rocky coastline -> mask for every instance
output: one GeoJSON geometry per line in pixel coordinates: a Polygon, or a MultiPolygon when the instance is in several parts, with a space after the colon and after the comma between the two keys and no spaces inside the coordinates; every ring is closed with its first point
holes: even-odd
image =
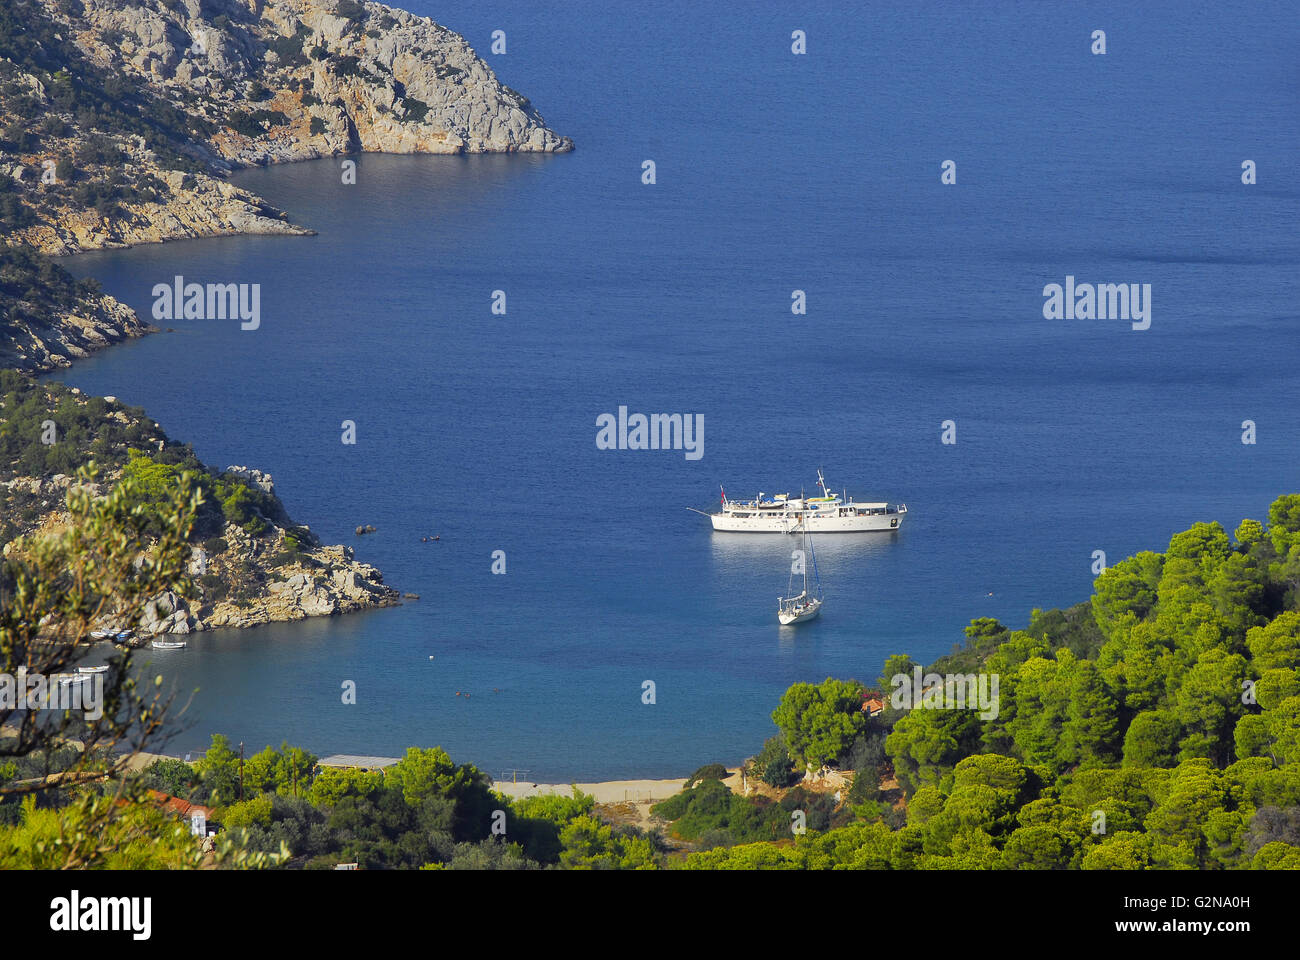
{"type": "MultiPolygon", "coordinates": [[[[188,599],[169,591],[154,599],[139,622],[122,622],[109,611],[95,629],[132,630],[141,638],[222,628],[241,628],[397,605],[402,597],[373,565],[358,560],[350,546],[323,544],[307,526],[295,524],[278,498],[271,475],[240,464],[216,472],[195,461],[188,446],[174,443],[139,409],[123,405],[114,398],[88,397],[73,388],[6,373],[0,395],[0,436],[29,433],[35,424],[55,423],[57,433],[67,437],[77,419],[95,419],[104,424],[93,439],[85,438],[60,456],[76,468],[97,457],[101,472],[88,490],[93,496],[106,493],[136,461],[204,471],[209,508],[194,535],[188,573],[195,589],[188,599]],[[235,491],[245,486],[243,513],[232,520],[219,502],[219,494],[235,491]]],[[[67,526],[66,495],[76,479],[70,472],[40,473],[28,457],[15,464],[0,462],[0,557],[22,550],[25,538],[56,533],[67,526]]],[[[22,436],[2,445],[5,452],[26,447],[22,436]]]]}
{"type": "Polygon", "coordinates": [[[73,69],[81,69],[129,108],[122,117],[90,120],[54,75],[11,59],[0,75],[6,95],[0,97],[0,117],[7,130],[24,129],[0,145],[0,170],[28,215],[6,238],[54,256],[177,239],[240,234],[308,234],[310,229],[290,223],[285,213],[223,179],[233,169],[367,152],[444,154],[569,151],[573,142],[548,128],[527,97],[503,84],[463,37],[433,21],[375,3],[346,0],[144,0],[34,0],[51,41],[73,69]]]}
{"type": "MultiPolygon", "coordinates": [[[[573,141],[550,130],[527,98],[503,84],[463,37],[432,21],[379,4],[349,0],[31,0],[20,14],[0,9],[0,130],[0,368],[30,374],[65,368],[92,351],[157,329],[89,281],[77,281],[48,258],[170,240],[242,234],[311,235],[266,201],[224,179],[236,168],[369,152],[446,154],[569,151],[573,141]]],[[[190,571],[197,593],[188,600],[169,592],[155,599],[139,624],[100,624],[148,636],[254,626],[399,604],[401,596],[375,567],[357,560],[350,547],[323,545],[307,528],[289,521],[269,476],[245,466],[207,472],[213,485],[244,484],[262,498],[251,523],[230,523],[195,547],[190,571]]],[[[0,545],[6,555],[24,538],[68,523],[62,504],[72,475],[35,469],[20,447],[11,447],[12,462],[0,462],[0,545]]],[[[20,376],[10,397],[40,395],[54,418],[93,404],[105,437],[135,427],[131,450],[160,456],[175,447],[140,410],[20,376]]],[[[115,468],[100,475],[101,486],[116,482],[129,453],[123,446],[115,468]]],[[[0,430],[16,425],[0,391],[0,430]]]]}

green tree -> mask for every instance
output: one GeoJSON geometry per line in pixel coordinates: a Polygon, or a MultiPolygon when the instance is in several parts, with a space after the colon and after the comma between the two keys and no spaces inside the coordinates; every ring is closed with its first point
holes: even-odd
{"type": "Polygon", "coordinates": [[[778,789],[788,787],[800,778],[793,768],[793,763],[783,734],[779,733],[768,739],[754,759],[753,770],[762,781],[778,789]]]}
{"type": "Polygon", "coordinates": [[[571,820],[560,832],[562,851],[560,855],[560,863],[567,869],[655,869],[657,865],[653,844],[646,838],[620,834],[590,815],[584,814],[571,820]]]}
{"type": "Polygon", "coordinates": [[[370,797],[383,788],[384,778],[382,771],[363,770],[356,768],[339,768],[327,767],[321,769],[310,785],[306,797],[313,806],[334,807],[344,796],[363,797],[370,797]]]}
{"type": "Polygon", "coordinates": [[[501,803],[491,794],[489,777],[471,764],[456,765],[441,747],[425,748],[410,747],[401,761],[385,769],[386,786],[399,793],[408,807],[418,809],[429,800],[447,800],[455,806],[455,835],[460,839],[477,840],[490,836],[492,811],[501,808],[501,803]]]}
{"type": "Polygon", "coordinates": [[[1264,539],[1265,533],[1264,526],[1259,521],[1247,518],[1242,520],[1234,532],[1234,539],[1242,549],[1248,550],[1264,539]]]}
{"type": "Polygon", "coordinates": [[[914,668],[918,665],[909,656],[900,654],[889,655],[885,662],[880,676],[877,681],[880,688],[884,693],[884,699],[888,705],[890,697],[890,691],[895,688],[894,677],[904,677],[907,683],[911,682],[914,668]]]}
{"type": "Polygon", "coordinates": [[[1071,866],[1079,851],[1080,845],[1078,836],[1046,823],[1018,828],[1008,836],[1002,850],[1002,864],[1011,869],[1065,869],[1071,866]]]}
{"type": "Polygon", "coordinates": [[[924,784],[937,784],[963,756],[973,751],[979,740],[979,721],[972,711],[914,709],[897,722],[885,742],[885,748],[894,765],[899,782],[907,792],[911,793],[924,784]]]}
{"type": "Polygon", "coordinates": [[[1119,753],[1119,726],[1118,705],[1106,687],[1098,670],[1092,662],[1083,660],[1076,663],[1069,679],[1069,705],[1062,733],[1070,758],[1076,762],[1089,763],[1110,763],[1119,753]]]}
{"type": "MultiPolygon", "coordinates": [[[[15,675],[20,668],[29,674],[48,677],[69,671],[91,651],[90,625],[109,616],[127,624],[137,620],[152,597],[171,588],[183,595],[193,592],[184,570],[189,552],[185,541],[201,499],[184,476],[166,505],[148,509],[136,504],[137,489],[129,482],[120,483],[105,495],[96,496],[92,487],[97,475],[93,465],[80,473],[66,495],[68,524],[58,531],[11,541],[0,561],[0,674],[15,675]]],[[[58,771],[63,784],[89,783],[111,779],[103,758],[108,752],[138,754],[161,735],[167,703],[159,694],[161,678],[135,676],[130,651],[116,655],[115,668],[105,673],[101,716],[82,710],[20,710],[12,698],[0,699],[0,725],[9,729],[0,743],[0,764],[11,758],[37,764],[57,754],[57,745],[75,737],[84,747],[62,770],[32,770],[27,780],[58,771]]],[[[0,796],[42,788],[38,781],[0,787],[0,796]]]]}
{"type": "Polygon", "coordinates": [[[1135,831],[1122,831],[1109,836],[1099,845],[1093,847],[1086,852],[1082,860],[1081,867],[1086,870],[1138,870],[1150,868],[1153,864],[1153,842],[1143,833],[1135,831]]]}
{"type": "Polygon", "coordinates": [[[1180,744],[1182,757],[1210,757],[1221,764],[1230,760],[1232,731],[1243,711],[1241,696],[1247,665],[1244,657],[1214,648],[1202,654],[1187,674],[1175,698],[1174,711],[1185,733],[1180,744]]]}
{"type": "Polygon", "coordinates": [[[1246,633],[1246,645],[1250,652],[1255,669],[1261,671],[1277,668],[1300,668],[1300,611],[1285,611],[1266,625],[1253,627],[1246,633]]]}
{"type": "Polygon", "coordinates": [[[1262,847],[1256,855],[1251,865],[1254,870],[1300,870],[1300,847],[1288,845],[1277,840],[1262,847]]]}
{"type": "Polygon", "coordinates": [[[1166,555],[1166,566],[1171,559],[1180,558],[1199,562],[1207,560],[1214,564],[1222,562],[1231,553],[1231,544],[1227,534],[1218,522],[1198,522],[1187,530],[1176,534],[1172,537],[1166,555]]]}
{"type": "Polygon", "coordinates": [[[1093,612],[1099,627],[1106,636],[1113,637],[1116,627],[1126,614],[1132,614],[1139,620],[1143,619],[1156,603],[1156,590],[1162,572],[1163,556],[1147,551],[1113,564],[1095,579],[1092,601],[1093,612]]]}
{"type": "Polygon", "coordinates": [[[835,761],[846,752],[866,725],[866,718],[862,711],[862,686],[854,681],[840,681],[829,677],[820,684],[796,683],[786,691],[772,717],[784,736],[794,759],[816,768],[835,761]]]}
{"type": "Polygon", "coordinates": [[[1134,718],[1125,735],[1123,749],[1123,766],[1128,767],[1167,767],[1175,765],[1182,728],[1176,715],[1167,709],[1142,712],[1134,718]]]}
{"type": "Polygon", "coordinates": [[[1286,556],[1292,547],[1300,545],[1300,494],[1289,494],[1277,498],[1270,506],[1268,517],[1268,535],[1278,555],[1286,556]]]}

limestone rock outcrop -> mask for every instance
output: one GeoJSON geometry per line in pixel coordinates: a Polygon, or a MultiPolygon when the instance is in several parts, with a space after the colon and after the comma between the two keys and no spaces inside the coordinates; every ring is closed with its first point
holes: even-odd
{"type": "Polygon", "coordinates": [[[34,219],[9,232],[9,242],[22,242],[54,255],[180,238],[250,233],[310,234],[277,209],[222,179],[231,169],[361,152],[412,153],[564,152],[573,142],[548,128],[527,97],[505,85],[463,37],[429,19],[378,4],[344,0],[175,0],[148,4],[118,0],[33,0],[34,11],[67,62],[61,66],[117,98],[144,98],[138,109],[154,116],[157,139],[149,140],[129,118],[87,129],[85,116],[69,108],[44,71],[10,64],[0,116],[6,131],[32,128],[0,151],[0,169],[16,186],[16,195],[34,219]]]}

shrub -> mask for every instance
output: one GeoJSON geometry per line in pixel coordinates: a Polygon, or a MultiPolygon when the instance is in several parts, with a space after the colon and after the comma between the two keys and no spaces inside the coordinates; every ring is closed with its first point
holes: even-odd
{"type": "Polygon", "coordinates": [[[685,783],[684,789],[691,789],[704,780],[725,780],[730,774],[724,765],[717,763],[712,763],[697,769],[685,783]]]}
{"type": "Polygon", "coordinates": [[[225,599],[228,594],[228,588],[225,580],[216,574],[210,573],[199,576],[198,582],[202,588],[205,599],[214,603],[225,599]]]}
{"type": "Polygon", "coordinates": [[[407,97],[402,101],[406,112],[402,118],[404,122],[420,122],[424,120],[429,110],[427,103],[411,97],[407,97]]]}
{"type": "Polygon", "coordinates": [[[754,758],[753,769],[762,781],[775,788],[786,788],[796,781],[797,777],[793,769],[793,761],[789,753],[784,737],[779,734],[768,739],[759,754],[754,758]]]}
{"type": "Polygon", "coordinates": [[[287,117],[282,111],[255,110],[248,112],[235,110],[227,118],[227,125],[233,130],[241,135],[253,138],[263,135],[267,125],[275,126],[287,123],[287,117]]]}
{"type": "Polygon", "coordinates": [[[270,796],[264,795],[232,804],[224,809],[220,814],[220,822],[228,829],[252,826],[256,824],[265,826],[271,823],[272,801],[270,796]]]}
{"type": "Polygon", "coordinates": [[[167,758],[156,761],[143,770],[143,782],[146,787],[158,790],[183,799],[189,799],[199,780],[198,774],[191,765],[180,760],[167,758]]]}
{"type": "Polygon", "coordinates": [[[347,56],[335,56],[330,58],[330,64],[334,73],[340,77],[355,76],[359,76],[361,72],[359,58],[349,55],[347,56]]]}
{"type": "Polygon", "coordinates": [[[363,4],[354,0],[338,0],[335,11],[336,15],[352,22],[359,22],[367,18],[367,11],[363,4]]]}

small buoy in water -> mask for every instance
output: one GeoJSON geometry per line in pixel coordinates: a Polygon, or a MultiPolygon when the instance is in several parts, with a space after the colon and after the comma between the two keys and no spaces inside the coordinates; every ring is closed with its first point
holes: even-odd
{"type": "Polygon", "coordinates": [[[431,661],[435,659],[434,655],[429,655],[428,659],[431,661]]]}

